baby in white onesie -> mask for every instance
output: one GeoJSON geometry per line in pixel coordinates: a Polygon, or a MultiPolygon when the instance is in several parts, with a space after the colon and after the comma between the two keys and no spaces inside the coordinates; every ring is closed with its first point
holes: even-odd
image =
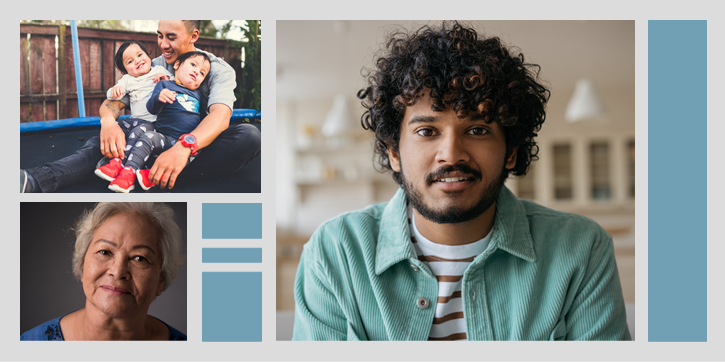
{"type": "Polygon", "coordinates": [[[152,66],[150,57],[143,45],[135,41],[127,41],[120,46],[115,56],[114,62],[116,66],[124,75],[114,87],[110,88],[107,92],[107,98],[110,100],[120,100],[125,94],[129,95],[131,115],[132,118],[137,118],[152,122],[156,120],[156,115],[150,114],[147,109],[146,104],[158,81],[161,80],[170,80],[173,76],[162,66],[152,66]]]}

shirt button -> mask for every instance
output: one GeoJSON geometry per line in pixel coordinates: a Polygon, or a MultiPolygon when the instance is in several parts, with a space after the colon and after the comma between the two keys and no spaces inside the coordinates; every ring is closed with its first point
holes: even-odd
{"type": "Polygon", "coordinates": [[[411,263],[411,268],[416,272],[420,271],[418,270],[420,269],[416,266],[412,264],[411,263]]]}
{"type": "Polygon", "coordinates": [[[424,297],[420,297],[417,301],[417,306],[422,309],[426,309],[429,305],[429,301],[428,299],[424,297]]]}

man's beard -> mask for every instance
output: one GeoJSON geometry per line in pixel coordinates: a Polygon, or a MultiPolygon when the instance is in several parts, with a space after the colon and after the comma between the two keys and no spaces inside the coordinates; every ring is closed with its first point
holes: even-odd
{"type": "MultiPolygon", "coordinates": [[[[401,168],[400,175],[402,183],[401,184],[405,193],[408,203],[426,219],[439,224],[461,223],[473,220],[489,209],[497,199],[500,191],[508,174],[508,170],[504,167],[498,178],[486,186],[476,204],[469,208],[465,208],[457,206],[449,206],[442,210],[438,210],[431,208],[425,204],[419,191],[409,182],[405,178],[401,161],[401,168]]],[[[455,171],[459,171],[473,176],[478,182],[482,182],[482,176],[480,172],[467,165],[448,165],[440,168],[426,177],[426,183],[429,183],[447,173],[455,171]]]]}

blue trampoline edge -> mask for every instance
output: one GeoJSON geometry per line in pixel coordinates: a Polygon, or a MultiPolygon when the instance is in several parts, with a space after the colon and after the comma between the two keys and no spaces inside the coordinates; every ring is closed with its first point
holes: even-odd
{"type": "MultiPolygon", "coordinates": [[[[57,120],[20,123],[20,133],[51,130],[65,128],[80,127],[95,126],[100,127],[100,117],[96,116],[97,117],[82,117],[57,120]]],[[[246,119],[250,119],[257,120],[261,119],[261,112],[253,109],[233,109],[231,120],[231,122],[237,122],[246,119]]],[[[131,117],[127,115],[124,115],[118,118],[121,119],[126,119],[131,117]]]]}

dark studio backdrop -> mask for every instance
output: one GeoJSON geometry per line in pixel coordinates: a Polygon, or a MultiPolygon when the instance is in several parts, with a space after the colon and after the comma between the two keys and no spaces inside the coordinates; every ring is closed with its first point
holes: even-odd
{"type": "MultiPolygon", "coordinates": [[[[41,202],[21,202],[20,210],[20,334],[42,323],[85,307],[85,295],[80,281],[76,280],[72,273],[72,257],[75,241],[75,233],[72,228],[85,209],[93,209],[95,203],[41,202]]],[[[180,267],[177,276],[170,287],[153,301],[149,309],[149,314],[163,321],[187,335],[187,262],[180,267]]],[[[187,214],[186,203],[167,203],[174,211],[174,218],[182,232],[182,255],[187,255],[187,214]]]]}

